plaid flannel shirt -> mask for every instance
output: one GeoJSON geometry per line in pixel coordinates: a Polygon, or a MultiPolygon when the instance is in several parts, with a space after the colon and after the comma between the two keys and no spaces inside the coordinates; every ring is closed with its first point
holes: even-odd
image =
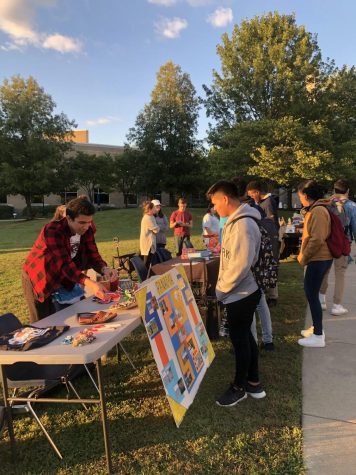
{"type": "Polygon", "coordinates": [[[100,273],[102,268],[108,264],[100,256],[95,242],[93,226],[91,227],[81,236],[80,245],[77,254],[73,260],[71,256],[70,241],[71,233],[66,217],[59,221],[53,221],[44,226],[25,262],[23,269],[28,275],[32,283],[33,289],[38,301],[42,302],[57,290],[61,285],[70,290],[76,283],[84,284],[87,277],[82,271],[86,269],[93,268],[100,273]]]}

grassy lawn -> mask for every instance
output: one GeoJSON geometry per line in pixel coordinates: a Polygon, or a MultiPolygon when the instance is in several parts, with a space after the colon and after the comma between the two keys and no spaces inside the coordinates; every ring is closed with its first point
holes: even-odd
{"type": "MultiPolygon", "coordinates": [[[[294,262],[281,263],[279,304],[272,311],[276,349],[275,353],[262,353],[260,360],[261,379],[266,388],[267,398],[260,401],[250,398],[233,408],[221,408],[215,405],[215,396],[220,395],[233,376],[233,359],[228,339],[212,342],[217,356],[208,371],[195,400],[179,429],[176,430],[146,335],[140,328],[124,342],[138,369],[134,372],[125,357],[118,368],[115,357],[109,358],[104,370],[108,408],[110,439],[112,444],[114,471],[120,474],[294,474],[303,474],[301,418],[301,351],[297,344],[298,334],[304,323],[305,306],[302,285],[302,269],[294,262]]],[[[75,407],[42,405],[39,409],[40,415],[65,457],[62,462],[58,461],[33,419],[26,416],[16,417],[15,426],[18,452],[17,467],[19,473],[30,474],[48,473],[69,474],[94,474],[105,473],[105,461],[98,407],[85,411],[75,407]]],[[[21,264],[45,220],[30,222],[0,223],[0,313],[12,311],[23,321],[28,321],[20,283],[21,264]]],[[[121,240],[121,253],[137,251],[141,212],[137,210],[116,210],[99,213],[95,217],[98,247],[103,256],[110,262],[114,249],[112,238],[117,235],[121,240]]],[[[13,473],[15,468],[11,465],[8,438],[0,439],[0,473],[13,473]]],[[[200,248],[200,222],[205,209],[193,209],[194,225],[192,242],[200,248]]],[[[93,395],[88,378],[82,378],[76,385],[82,397],[93,395]]],[[[173,240],[170,236],[168,246],[173,251],[173,240]]]]}

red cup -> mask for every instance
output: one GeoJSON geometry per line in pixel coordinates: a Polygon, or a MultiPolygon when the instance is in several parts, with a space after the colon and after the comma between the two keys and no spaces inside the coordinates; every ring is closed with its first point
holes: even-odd
{"type": "Polygon", "coordinates": [[[118,290],[119,279],[117,277],[115,280],[111,280],[110,283],[110,291],[114,292],[118,290]]]}

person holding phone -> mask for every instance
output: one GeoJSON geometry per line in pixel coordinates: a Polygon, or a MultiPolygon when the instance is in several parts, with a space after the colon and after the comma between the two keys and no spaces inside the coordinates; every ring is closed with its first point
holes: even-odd
{"type": "Polygon", "coordinates": [[[179,198],[178,203],[178,209],[171,214],[170,219],[170,228],[173,229],[176,248],[176,255],[179,256],[182,254],[182,247],[190,248],[194,248],[190,240],[190,232],[193,226],[193,218],[191,213],[187,209],[187,201],[183,198],[179,198]]]}

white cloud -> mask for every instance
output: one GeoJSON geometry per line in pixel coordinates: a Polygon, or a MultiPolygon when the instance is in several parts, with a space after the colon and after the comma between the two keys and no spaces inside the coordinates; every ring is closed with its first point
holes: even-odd
{"type": "Polygon", "coordinates": [[[187,0],[187,2],[190,6],[195,7],[203,6],[208,5],[212,3],[212,0],[187,0]]]}
{"type": "Polygon", "coordinates": [[[167,6],[167,7],[172,6],[177,3],[177,0],[148,0],[149,3],[160,5],[167,6]]]}
{"type": "Polygon", "coordinates": [[[62,53],[75,52],[81,51],[83,45],[77,39],[62,35],[58,33],[52,34],[37,31],[35,25],[36,9],[39,7],[49,7],[55,5],[57,0],[0,0],[0,30],[9,36],[10,41],[1,47],[3,50],[20,49],[26,46],[30,45],[38,48],[53,49],[62,53]]]}
{"type": "Polygon", "coordinates": [[[188,26],[188,22],[184,19],[176,17],[171,19],[167,18],[163,18],[155,24],[156,32],[160,35],[170,39],[178,38],[180,36],[180,32],[188,26]]]}
{"type": "Polygon", "coordinates": [[[209,23],[216,28],[223,27],[232,22],[233,18],[232,8],[225,8],[221,7],[221,8],[216,9],[212,14],[208,16],[207,21],[209,23]]]}
{"type": "Polygon", "coordinates": [[[106,125],[110,123],[117,122],[121,122],[122,120],[121,118],[114,116],[107,116],[103,117],[100,117],[96,119],[91,119],[86,121],[85,123],[87,126],[96,127],[94,126],[106,125]]]}
{"type": "Polygon", "coordinates": [[[46,37],[42,44],[43,48],[49,49],[53,49],[62,53],[75,52],[80,52],[82,49],[82,43],[78,40],[58,34],[54,34],[46,37]]]}

